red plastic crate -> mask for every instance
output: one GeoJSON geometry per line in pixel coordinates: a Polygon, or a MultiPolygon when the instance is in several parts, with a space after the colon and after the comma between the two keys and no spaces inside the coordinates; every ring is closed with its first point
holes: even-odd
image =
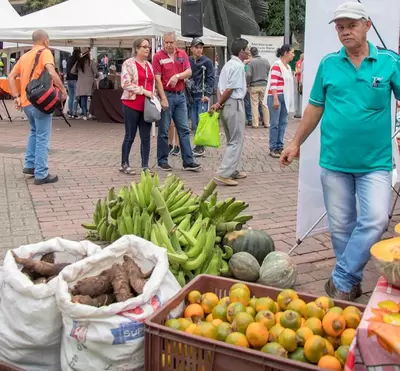
{"type": "Polygon", "coordinates": [[[8,364],[4,363],[0,361],[0,371],[26,371],[22,369],[15,366],[12,366],[8,364]]]}
{"type": "MultiPolygon", "coordinates": [[[[202,293],[213,292],[220,298],[229,295],[229,290],[232,285],[240,281],[208,275],[200,275],[187,285],[176,295],[145,321],[145,371],[286,371],[295,371],[322,370],[316,366],[269,355],[259,351],[238,347],[222,342],[191,335],[164,326],[171,310],[177,308],[186,298],[190,291],[197,290],[202,293]]],[[[268,296],[275,300],[282,290],[256,284],[245,282],[250,289],[253,296],[264,297],[268,296]]],[[[343,308],[352,304],[364,312],[365,306],[353,303],[335,300],[335,305],[343,308]]],[[[313,301],[318,297],[306,294],[298,293],[299,297],[308,302],[313,301]]]]}

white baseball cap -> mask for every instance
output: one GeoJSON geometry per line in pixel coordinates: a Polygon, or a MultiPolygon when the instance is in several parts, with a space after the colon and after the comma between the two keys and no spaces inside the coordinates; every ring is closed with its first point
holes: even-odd
{"type": "Polygon", "coordinates": [[[336,10],[334,14],[334,18],[328,23],[332,23],[339,19],[343,19],[344,18],[357,20],[364,19],[369,19],[365,8],[363,4],[356,2],[348,2],[339,6],[336,10]]]}

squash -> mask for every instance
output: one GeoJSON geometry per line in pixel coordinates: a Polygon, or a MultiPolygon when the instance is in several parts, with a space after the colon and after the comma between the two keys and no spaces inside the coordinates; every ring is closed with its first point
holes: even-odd
{"type": "Polygon", "coordinates": [[[270,235],[263,231],[259,230],[254,230],[250,228],[244,230],[229,232],[225,235],[224,240],[224,245],[228,245],[232,248],[234,253],[242,252],[246,252],[250,254],[255,257],[260,265],[261,265],[265,257],[271,252],[275,250],[275,246],[273,241],[270,235]]]}
{"type": "Polygon", "coordinates": [[[383,240],[373,245],[370,250],[371,254],[374,258],[377,267],[381,275],[391,284],[396,285],[400,285],[400,237],[395,237],[395,238],[383,240]]]}
{"type": "Polygon", "coordinates": [[[258,283],[265,285],[283,289],[290,289],[295,285],[297,276],[297,267],[288,254],[278,251],[274,251],[267,255],[262,264],[260,270],[260,277],[258,283]]]}
{"type": "Polygon", "coordinates": [[[258,262],[255,257],[250,254],[246,252],[240,252],[233,255],[229,261],[229,267],[231,272],[235,278],[246,281],[253,282],[257,281],[259,277],[260,266],[258,262]]]}

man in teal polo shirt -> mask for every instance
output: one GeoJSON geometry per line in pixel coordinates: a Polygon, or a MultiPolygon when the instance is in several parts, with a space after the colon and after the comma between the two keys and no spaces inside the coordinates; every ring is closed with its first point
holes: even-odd
{"type": "Polygon", "coordinates": [[[400,100],[400,59],[398,55],[388,50],[379,49],[367,41],[367,34],[371,27],[371,23],[362,4],[355,2],[350,2],[339,6],[332,21],[336,24],[336,30],[343,47],[338,53],[333,53],[324,57],[320,64],[310,96],[309,102],[294,139],[281,155],[281,167],[290,164],[298,152],[301,145],[317,126],[321,119],[321,146],[320,165],[322,169],[321,177],[325,206],[327,211],[332,243],[337,261],[332,276],[325,285],[326,292],[330,297],[352,301],[362,294],[361,285],[363,270],[370,258],[370,247],[380,239],[387,227],[391,196],[392,146],[391,97],[393,91],[396,98],[400,100]],[[359,203],[360,210],[357,216],[356,197],[359,203]]]}

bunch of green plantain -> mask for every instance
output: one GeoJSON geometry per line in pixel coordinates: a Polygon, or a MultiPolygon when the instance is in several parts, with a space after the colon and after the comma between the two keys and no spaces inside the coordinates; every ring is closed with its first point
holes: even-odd
{"type": "Polygon", "coordinates": [[[156,172],[153,176],[149,171],[142,171],[139,183],[132,182],[130,186],[124,186],[117,194],[114,188],[110,189],[106,198],[98,200],[93,215],[93,223],[81,225],[85,228],[97,232],[100,239],[109,242],[113,242],[124,235],[133,234],[150,241],[157,245],[166,249],[170,264],[170,269],[179,282],[183,285],[197,275],[203,273],[218,275],[229,275],[228,262],[233,252],[230,247],[221,245],[222,237],[229,231],[240,230],[253,216],[241,214],[249,205],[232,197],[224,201],[217,201],[216,184],[212,179],[205,188],[201,196],[197,196],[189,189],[185,189],[183,180],[172,174],[168,175],[162,185],[156,172]]]}

